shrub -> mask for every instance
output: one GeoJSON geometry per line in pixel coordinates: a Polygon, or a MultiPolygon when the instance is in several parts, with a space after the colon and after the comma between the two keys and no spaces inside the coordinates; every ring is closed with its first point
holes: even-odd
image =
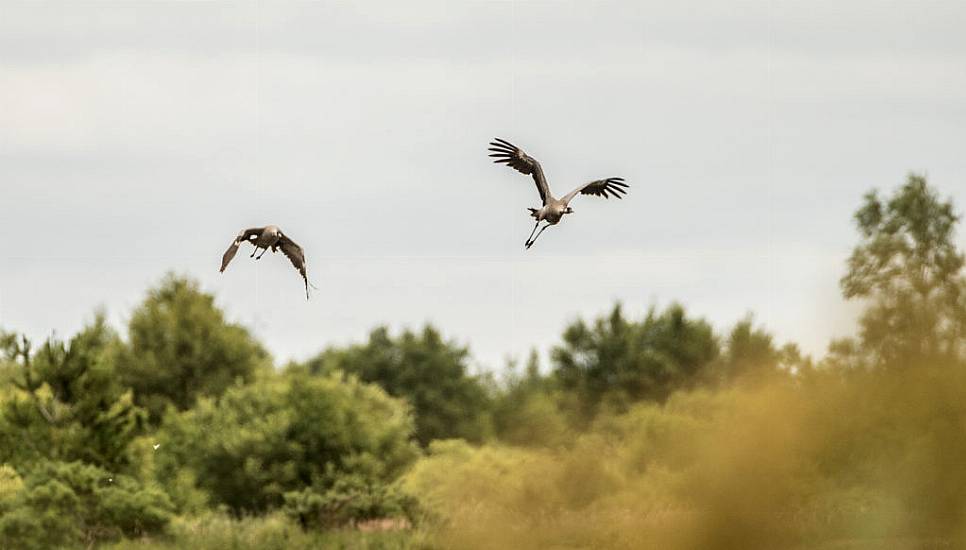
{"type": "Polygon", "coordinates": [[[470,374],[469,350],[454,342],[445,340],[438,330],[428,325],[419,332],[405,330],[398,336],[392,336],[387,328],[381,327],[372,331],[367,342],[342,349],[331,348],[310,361],[303,368],[314,374],[340,371],[356,376],[365,382],[377,384],[392,396],[405,399],[411,406],[414,414],[416,439],[424,446],[434,439],[460,438],[477,442],[482,441],[490,431],[487,413],[490,405],[484,378],[470,374]]]}
{"type": "Polygon", "coordinates": [[[159,489],[144,486],[134,479],[123,475],[114,475],[100,468],[78,462],[43,462],[31,470],[22,482],[22,486],[11,491],[12,478],[9,472],[4,473],[3,489],[0,501],[4,513],[0,520],[0,548],[51,548],[93,543],[122,537],[161,532],[169,522],[173,508],[167,496],[159,489]]]}
{"type": "Polygon", "coordinates": [[[324,495],[344,475],[361,475],[368,483],[387,482],[399,474],[419,453],[411,440],[413,424],[405,403],[390,397],[378,387],[338,376],[312,376],[304,374],[267,374],[253,384],[232,387],[218,400],[202,399],[194,409],[180,413],[170,411],[157,438],[165,452],[156,456],[159,477],[167,487],[177,487],[176,494],[185,494],[185,482],[192,481],[209,495],[212,503],[225,505],[236,513],[259,513],[282,506],[284,494],[310,487],[324,495]],[[191,476],[184,476],[184,469],[192,471],[191,476]]]}
{"type": "Polygon", "coordinates": [[[355,474],[341,476],[327,487],[314,488],[286,493],[284,497],[284,512],[299,523],[304,528],[330,528],[352,524],[371,519],[411,516],[415,502],[393,486],[355,474]]]}

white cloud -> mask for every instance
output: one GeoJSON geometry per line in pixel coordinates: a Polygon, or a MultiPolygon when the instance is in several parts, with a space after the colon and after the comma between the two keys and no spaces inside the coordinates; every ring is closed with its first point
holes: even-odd
{"type": "Polygon", "coordinates": [[[850,327],[852,311],[838,299],[836,282],[854,235],[849,216],[866,188],[896,186],[909,169],[926,170],[940,189],[966,205],[966,160],[960,150],[966,134],[966,41],[956,25],[966,9],[961,2],[885,3],[870,0],[844,4],[749,1],[736,3],[540,2],[408,3],[405,8],[351,3],[246,4],[12,5],[0,21],[0,179],[10,209],[0,220],[3,235],[30,230],[31,246],[17,246],[0,263],[0,324],[37,335],[76,330],[97,304],[107,305],[117,323],[164,271],[172,268],[199,277],[233,316],[251,324],[279,358],[309,355],[328,343],[360,338],[377,322],[414,325],[430,319],[466,342],[492,367],[504,353],[522,354],[533,343],[546,349],[572,317],[606,311],[619,298],[639,308],[679,300],[723,327],[751,310],[782,338],[800,340],[813,352],[850,327]],[[524,209],[535,201],[532,181],[488,162],[484,144],[495,135],[510,138],[542,160],[554,190],[564,191],[589,178],[622,174],[633,186],[623,202],[579,198],[573,218],[547,232],[526,255],[521,246],[531,227],[524,209]],[[276,258],[217,274],[217,259],[238,228],[276,222],[307,248],[310,272],[324,290],[306,305],[291,267],[276,258]]]}

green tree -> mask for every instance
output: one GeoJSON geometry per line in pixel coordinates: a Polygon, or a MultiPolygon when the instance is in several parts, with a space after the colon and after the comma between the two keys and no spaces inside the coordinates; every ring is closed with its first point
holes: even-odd
{"type": "Polygon", "coordinates": [[[555,379],[540,373],[538,355],[533,350],[522,373],[513,362],[508,365],[498,388],[493,393],[492,416],[495,433],[502,442],[520,446],[543,446],[554,447],[573,440],[569,429],[572,420],[566,413],[566,402],[562,402],[555,379]]]}
{"type": "Polygon", "coordinates": [[[641,322],[627,321],[618,303],[609,316],[597,319],[591,327],[580,319],[565,329],[562,344],[552,351],[555,377],[563,389],[573,393],[578,397],[583,416],[593,417],[602,403],[623,411],[631,403],[642,400],[663,401],[676,389],[690,385],[702,375],[704,370],[719,355],[719,344],[711,326],[705,320],[688,318],[683,307],[676,304],[659,313],[653,307],[641,322]]]}
{"type": "MultiPolygon", "coordinates": [[[[943,201],[922,176],[910,175],[905,183],[885,202],[874,190],[868,193],[862,206],[854,215],[862,239],[848,260],[848,272],[840,282],[846,299],[865,299],[869,304],[860,321],[861,348],[872,365],[904,365],[941,362],[962,361],[966,355],[966,278],[963,274],[964,256],[954,243],[954,230],[959,219],[950,200],[943,201]]],[[[850,349],[849,343],[839,342],[835,348],[840,351],[850,349]]]]}
{"type": "Polygon", "coordinates": [[[427,325],[420,334],[406,330],[397,338],[393,338],[384,326],[371,332],[367,343],[342,349],[330,349],[307,363],[306,368],[312,373],[340,371],[357,376],[363,381],[378,384],[392,396],[404,398],[412,405],[415,416],[417,440],[424,446],[434,439],[461,438],[476,442],[482,440],[488,430],[487,412],[489,400],[485,385],[481,379],[470,375],[467,366],[469,353],[466,348],[444,340],[436,329],[427,325]]]}
{"type": "Polygon", "coordinates": [[[68,461],[81,460],[112,471],[126,471],[131,467],[133,459],[131,444],[141,432],[145,417],[144,411],[134,405],[130,390],[118,383],[115,373],[115,360],[120,343],[116,334],[108,328],[101,315],[67,343],[51,338],[35,353],[24,337],[18,344],[7,338],[5,348],[9,384],[0,402],[0,461],[19,467],[44,459],[68,461]]]}
{"type": "Polygon", "coordinates": [[[730,332],[724,346],[724,352],[715,369],[720,381],[726,382],[777,371],[782,357],[781,351],[775,347],[773,336],[763,329],[754,327],[753,319],[749,316],[736,324],[730,332]]]}
{"type": "Polygon", "coordinates": [[[208,494],[213,503],[226,505],[236,513],[260,512],[281,506],[285,494],[310,488],[322,495],[337,486],[337,482],[345,476],[356,476],[371,483],[387,483],[417,456],[417,449],[411,441],[413,421],[404,402],[389,397],[380,387],[337,375],[314,376],[303,373],[274,374],[264,373],[254,384],[233,386],[217,399],[202,397],[194,408],[180,413],[169,411],[158,434],[158,441],[165,453],[157,453],[156,462],[159,478],[177,498],[182,492],[184,469],[190,470],[195,485],[208,494]]]}
{"type": "Polygon", "coordinates": [[[199,396],[218,396],[238,380],[250,381],[258,368],[268,364],[268,355],[244,327],[226,322],[223,312],[215,306],[213,296],[201,291],[195,281],[168,275],[157,288],[150,290],[146,299],[132,314],[128,328],[128,347],[118,368],[123,382],[134,390],[137,403],[147,408],[153,421],[157,423],[168,404],[182,411],[191,408],[199,396]]]}

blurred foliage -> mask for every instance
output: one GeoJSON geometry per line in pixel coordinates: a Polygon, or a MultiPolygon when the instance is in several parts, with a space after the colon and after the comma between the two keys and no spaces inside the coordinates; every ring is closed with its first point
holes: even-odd
{"type": "Polygon", "coordinates": [[[420,500],[435,526],[435,542],[442,548],[566,548],[669,549],[810,548],[845,540],[866,541],[862,548],[879,548],[883,541],[915,540],[924,541],[966,541],[966,480],[961,466],[966,460],[966,441],[961,436],[966,425],[966,372],[932,369],[917,376],[862,371],[852,374],[813,372],[802,382],[782,376],[725,389],[676,392],[665,404],[641,403],[620,414],[603,414],[568,446],[555,448],[510,448],[492,444],[477,449],[460,442],[437,442],[406,476],[402,485],[420,500]]]}
{"type": "MultiPolygon", "coordinates": [[[[905,367],[923,364],[963,362],[966,358],[966,276],[963,272],[964,256],[954,242],[955,226],[959,219],[951,201],[942,201],[923,176],[910,175],[905,184],[884,202],[874,190],[866,195],[864,204],[854,215],[861,237],[848,262],[848,273],[840,280],[845,297],[865,299],[869,304],[861,319],[861,349],[851,350],[867,355],[868,363],[876,366],[901,365],[905,367]]],[[[848,344],[840,344],[835,351],[848,352],[848,344]]]]}
{"type": "Polygon", "coordinates": [[[118,365],[118,371],[124,384],[133,389],[137,403],[147,409],[156,424],[169,404],[180,410],[191,408],[199,396],[218,396],[237,381],[251,381],[258,369],[269,365],[269,356],[245,328],[225,321],[222,311],[214,305],[214,297],[200,290],[197,283],[189,279],[168,275],[157,288],[149,290],[147,298],[132,313],[128,327],[128,345],[118,365]]]}
{"type": "Polygon", "coordinates": [[[41,461],[31,467],[19,489],[9,490],[9,474],[1,471],[5,488],[0,494],[0,548],[33,548],[42,549],[92,545],[96,542],[160,532],[165,528],[172,516],[172,506],[166,494],[159,489],[143,485],[132,478],[79,462],[59,462],[41,461]]]}
{"type": "Polygon", "coordinates": [[[121,541],[102,546],[106,550],[287,550],[419,550],[432,548],[425,543],[423,535],[400,529],[381,530],[367,527],[350,530],[308,531],[301,529],[297,523],[279,514],[269,514],[264,516],[236,518],[216,513],[208,513],[197,517],[176,519],[170,527],[168,536],[121,541]]]}
{"type": "Polygon", "coordinates": [[[626,320],[619,303],[607,317],[597,319],[590,327],[581,319],[564,329],[563,344],[553,349],[554,374],[563,389],[574,394],[579,399],[578,406],[585,417],[592,418],[602,406],[606,409],[625,410],[634,402],[642,400],[664,401],[674,390],[689,387],[718,356],[720,346],[711,326],[705,320],[688,318],[683,307],[676,304],[659,313],[653,307],[641,322],[626,320]]]}
{"type": "Polygon", "coordinates": [[[14,468],[6,464],[0,464],[0,517],[7,511],[7,507],[12,501],[23,487],[23,483],[21,478],[14,468]]]}
{"type": "MultiPolygon", "coordinates": [[[[338,375],[312,376],[302,373],[290,373],[285,375],[269,374],[252,384],[231,387],[220,399],[201,398],[193,409],[182,412],[169,411],[157,436],[158,442],[166,450],[155,459],[159,478],[168,487],[184,487],[183,468],[193,473],[192,483],[209,495],[212,503],[225,505],[235,513],[259,513],[281,506],[286,493],[310,488],[325,496],[346,475],[357,476],[371,484],[388,483],[417,456],[417,450],[410,440],[413,428],[411,416],[405,404],[390,397],[380,388],[338,375]]],[[[194,497],[178,491],[173,495],[181,506],[194,497]]]]}
{"type": "Polygon", "coordinates": [[[780,353],[773,343],[773,337],[763,329],[755,328],[752,319],[748,317],[735,325],[729,333],[725,346],[725,351],[719,362],[718,373],[725,380],[733,380],[750,376],[757,376],[778,370],[780,361],[780,353]]]}
{"type": "Polygon", "coordinates": [[[284,497],[284,512],[303,527],[316,529],[337,527],[384,518],[407,518],[413,516],[415,508],[415,502],[413,498],[401,492],[394,486],[368,476],[353,473],[339,476],[329,487],[312,488],[286,493],[284,497]]]}
{"type": "Polygon", "coordinates": [[[533,351],[523,372],[518,372],[515,363],[509,363],[503,377],[502,384],[493,393],[492,417],[495,431],[499,440],[511,445],[530,446],[556,446],[566,444],[572,436],[572,426],[576,423],[574,419],[568,416],[567,400],[563,398],[553,377],[541,375],[537,353],[533,351]]]}
{"type": "Polygon", "coordinates": [[[416,424],[416,438],[424,446],[432,440],[457,437],[472,441],[480,441],[488,434],[489,426],[486,414],[489,404],[485,383],[468,372],[468,350],[453,343],[445,341],[437,330],[428,325],[419,334],[406,330],[395,339],[384,326],[370,332],[368,342],[342,349],[331,348],[307,363],[304,368],[313,373],[322,373],[337,370],[357,376],[362,381],[378,384],[391,395],[405,399],[412,405],[416,424]]]}
{"type": "Polygon", "coordinates": [[[716,384],[747,383],[775,376],[788,376],[801,374],[815,367],[811,358],[803,354],[795,343],[787,343],[780,347],[775,344],[774,337],[763,328],[754,326],[753,319],[750,315],[734,325],[728,334],[723,347],[723,352],[710,370],[711,382],[716,384]]]}

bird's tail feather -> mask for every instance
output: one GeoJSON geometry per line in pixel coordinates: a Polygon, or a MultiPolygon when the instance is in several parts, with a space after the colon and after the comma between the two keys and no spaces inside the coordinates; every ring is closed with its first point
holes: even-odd
{"type": "Polygon", "coordinates": [[[535,218],[537,217],[537,215],[538,209],[534,208],[528,208],[527,210],[529,211],[531,216],[535,218]]]}

